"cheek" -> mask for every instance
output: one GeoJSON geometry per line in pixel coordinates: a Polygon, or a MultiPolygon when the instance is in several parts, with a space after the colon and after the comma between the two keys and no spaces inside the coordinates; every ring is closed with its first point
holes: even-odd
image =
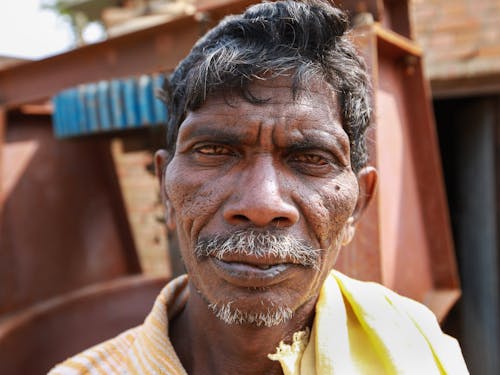
{"type": "Polygon", "coordinates": [[[320,242],[322,249],[330,248],[333,243],[341,233],[348,219],[351,215],[355,206],[357,195],[357,184],[348,183],[340,183],[336,181],[332,181],[331,183],[319,185],[314,191],[304,195],[304,200],[302,204],[304,215],[313,232],[320,242]]]}
{"type": "Polygon", "coordinates": [[[327,196],[325,196],[325,204],[327,208],[330,225],[335,228],[343,227],[347,220],[352,214],[355,207],[357,196],[357,189],[347,185],[335,184],[335,193],[327,196]]]}
{"type": "Polygon", "coordinates": [[[189,169],[181,167],[183,166],[173,162],[167,167],[166,176],[166,192],[172,204],[176,214],[177,224],[181,226],[182,230],[191,235],[196,235],[200,228],[204,220],[214,215],[220,205],[224,200],[225,193],[223,187],[219,184],[214,183],[214,176],[205,176],[201,173],[190,173],[189,169]]]}

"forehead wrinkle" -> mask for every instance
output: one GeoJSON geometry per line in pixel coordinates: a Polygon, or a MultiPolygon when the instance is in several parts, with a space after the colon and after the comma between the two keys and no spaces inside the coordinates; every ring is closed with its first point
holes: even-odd
{"type": "Polygon", "coordinates": [[[208,116],[203,115],[199,116],[192,116],[195,118],[189,118],[184,122],[181,125],[178,138],[180,142],[187,141],[190,139],[207,136],[222,139],[234,143],[242,143],[247,142],[253,137],[250,127],[246,125],[241,125],[236,117],[228,114],[211,114],[208,116]]]}

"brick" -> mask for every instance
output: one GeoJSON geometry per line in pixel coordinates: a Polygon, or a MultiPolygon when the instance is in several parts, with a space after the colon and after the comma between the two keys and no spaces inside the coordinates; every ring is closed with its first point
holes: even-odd
{"type": "Polygon", "coordinates": [[[413,0],[410,5],[415,32],[417,42],[424,48],[424,55],[425,69],[430,79],[448,77],[455,78],[468,77],[478,74],[494,74],[500,71],[499,60],[500,36],[500,0],[421,0],[417,1],[413,0]]]}
{"type": "Polygon", "coordinates": [[[120,185],[124,199],[128,217],[143,272],[150,275],[171,275],[170,262],[168,256],[168,245],[165,225],[157,219],[163,216],[163,208],[159,198],[159,191],[157,179],[148,169],[153,159],[153,151],[126,151],[145,145],[141,139],[133,139],[127,138],[125,145],[122,139],[114,140],[112,144],[112,152],[120,185]]]}

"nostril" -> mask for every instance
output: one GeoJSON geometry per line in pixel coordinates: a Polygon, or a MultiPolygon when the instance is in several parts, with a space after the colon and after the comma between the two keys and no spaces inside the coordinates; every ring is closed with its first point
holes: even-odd
{"type": "Polygon", "coordinates": [[[286,226],[289,221],[290,221],[288,218],[284,217],[277,217],[272,220],[271,223],[278,228],[278,227],[282,226],[286,226]]]}
{"type": "Polygon", "coordinates": [[[233,219],[239,222],[246,222],[250,221],[250,219],[244,215],[238,214],[233,216],[233,219]]]}

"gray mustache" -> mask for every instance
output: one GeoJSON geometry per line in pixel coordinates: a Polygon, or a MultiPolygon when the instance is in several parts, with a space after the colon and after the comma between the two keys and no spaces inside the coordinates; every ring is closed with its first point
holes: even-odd
{"type": "Polygon", "coordinates": [[[205,257],[214,257],[218,259],[222,259],[226,256],[231,255],[241,255],[252,256],[258,258],[270,258],[279,260],[285,263],[296,263],[307,267],[318,268],[321,254],[321,249],[315,249],[303,241],[297,239],[290,235],[276,234],[268,231],[264,232],[259,232],[252,230],[241,230],[226,234],[218,234],[213,236],[202,238],[198,240],[194,250],[195,254],[199,259],[205,257]]]}

